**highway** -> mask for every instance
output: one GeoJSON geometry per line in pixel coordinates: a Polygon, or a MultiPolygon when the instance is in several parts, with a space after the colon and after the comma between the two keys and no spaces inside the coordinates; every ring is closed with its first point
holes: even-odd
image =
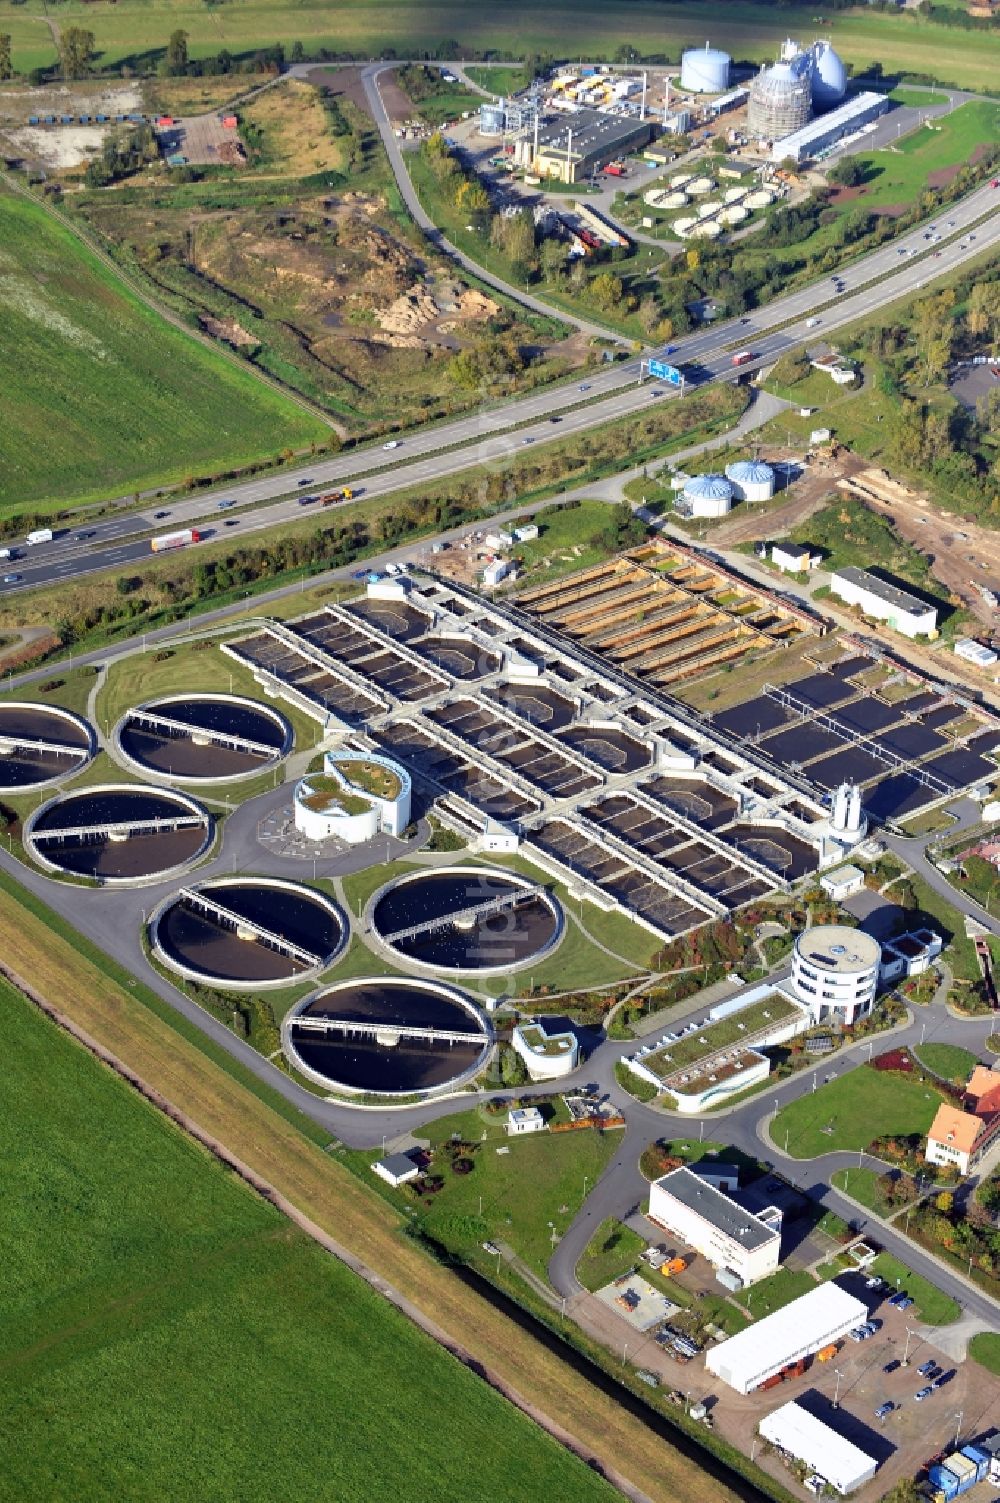
{"type": "MultiPolygon", "coordinates": [[[[676,395],[673,388],[641,380],[639,356],[571,381],[442,424],[402,434],[390,451],[378,446],[354,449],[291,472],[284,471],[181,500],[174,500],[71,530],[32,550],[15,544],[20,556],[6,567],[13,581],[0,584],[4,594],[108,569],[124,570],[150,558],[149,535],[196,525],[210,537],[240,539],[308,514],[300,496],[343,483],[356,485],[367,499],[413,485],[428,485],[480,463],[501,469],[525,445],[579,433],[676,395]],[[233,500],[235,513],[219,514],[218,499],[233,500]]],[[[839,295],[830,279],[785,295],[747,317],[705,327],[677,341],[667,356],[700,384],[733,378],[732,351],[744,346],[754,354],[746,373],[768,364],[786,351],[878,312],[887,302],[914,294],[928,281],[945,275],[1000,242],[1000,192],[986,185],[932,221],[943,240],[931,247],[923,225],[863,258],[840,273],[846,288],[839,295]],[[982,219],[982,223],[962,245],[965,230],[982,219]]]]}

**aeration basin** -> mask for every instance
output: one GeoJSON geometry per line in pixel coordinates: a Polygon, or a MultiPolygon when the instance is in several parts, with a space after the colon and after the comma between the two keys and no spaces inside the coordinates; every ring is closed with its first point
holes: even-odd
{"type": "Polygon", "coordinates": [[[533,962],[554,946],[563,931],[560,904],[542,887],[519,874],[470,866],[407,874],[381,889],[372,900],[369,913],[372,930],[382,944],[409,963],[434,969],[484,973],[507,971],[533,962]]]}
{"type": "Polygon", "coordinates": [[[177,780],[214,782],[252,776],[282,759],[291,748],[293,736],[288,720],[273,708],[253,699],[219,693],[178,695],[148,701],[129,710],[115,727],[115,746],[123,760],[146,773],[177,780]]]}
{"type": "Polygon", "coordinates": [[[471,1000],[453,987],[415,978],[372,977],[343,981],[304,1000],[286,1017],[282,1030],[283,1047],[291,1064],[317,1084],[349,1094],[407,1095],[441,1092],[453,1089],[484,1065],[493,1041],[490,1025],[471,1000]]]}
{"type": "Polygon", "coordinates": [[[149,933],[154,952],[163,963],[186,977],[211,986],[238,989],[277,987],[317,975],[333,963],[346,941],[349,925],[337,904],[318,890],[283,880],[260,877],[228,877],[184,887],[159,906],[150,920],[149,933]]]}
{"type": "Polygon", "coordinates": [[[95,749],[95,738],[92,728],[84,719],[59,706],[18,701],[0,704],[0,792],[20,793],[56,782],[80,772],[92,757],[95,749]]]}
{"type": "Polygon", "coordinates": [[[164,877],[197,859],[211,844],[214,826],[211,814],[193,799],[179,792],[128,784],[95,786],[63,794],[46,802],[29,818],[24,829],[24,846],[39,864],[51,870],[95,878],[106,883],[129,883],[164,877]]]}

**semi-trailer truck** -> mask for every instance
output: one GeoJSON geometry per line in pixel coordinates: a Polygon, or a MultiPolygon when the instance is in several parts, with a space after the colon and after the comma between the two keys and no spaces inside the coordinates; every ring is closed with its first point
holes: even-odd
{"type": "Polygon", "coordinates": [[[54,535],[52,528],[44,528],[34,530],[28,533],[26,537],[26,543],[30,546],[41,544],[47,542],[52,541],[54,535]]]}
{"type": "Polygon", "coordinates": [[[200,541],[202,535],[196,529],[185,529],[173,533],[154,537],[151,541],[151,550],[155,553],[166,551],[200,541]]]}
{"type": "Polygon", "coordinates": [[[736,367],[744,365],[750,362],[753,358],[753,353],[749,350],[742,350],[732,356],[732,365],[736,367]]]}

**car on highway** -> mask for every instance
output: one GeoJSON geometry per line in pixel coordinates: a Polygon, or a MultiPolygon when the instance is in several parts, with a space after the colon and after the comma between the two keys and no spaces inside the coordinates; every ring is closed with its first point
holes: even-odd
{"type": "Polygon", "coordinates": [[[227,519],[224,523],[225,528],[231,528],[240,525],[241,518],[233,518],[231,519],[227,519]]]}
{"type": "Polygon", "coordinates": [[[356,581],[364,581],[367,577],[368,570],[359,570],[352,573],[351,578],[356,581]]]}
{"type": "Polygon", "coordinates": [[[217,502],[217,510],[221,511],[228,510],[235,506],[236,502],[232,499],[225,499],[217,502]]]}
{"type": "Polygon", "coordinates": [[[300,487],[304,487],[313,483],[312,477],[305,477],[297,481],[297,485],[300,487]]]}
{"type": "Polygon", "coordinates": [[[383,450],[390,451],[399,447],[399,440],[389,440],[383,444],[383,450]]]}
{"type": "Polygon", "coordinates": [[[579,386],[579,390],[582,392],[588,392],[591,388],[590,383],[584,383],[579,386]]]}
{"type": "Polygon", "coordinates": [[[79,541],[84,541],[95,535],[94,530],[86,530],[76,533],[74,536],[74,540],[79,541]]]}
{"type": "Polygon", "coordinates": [[[534,436],[526,436],[521,439],[521,445],[524,446],[528,445],[534,442],[534,436]]]}
{"type": "Polygon", "coordinates": [[[662,397],[666,395],[666,391],[663,389],[655,389],[650,392],[651,397],[656,398],[662,397]]]}
{"type": "Polygon", "coordinates": [[[17,573],[3,575],[3,584],[12,584],[20,582],[23,576],[17,573]]]}
{"type": "Polygon", "coordinates": [[[306,506],[316,502],[319,498],[317,493],[304,495],[297,499],[300,506],[306,506]]]}
{"type": "Polygon", "coordinates": [[[919,1389],[915,1395],[915,1401],[919,1403],[925,1400],[925,1399],[933,1394],[934,1390],[932,1386],[929,1385],[919,1389]]]}
{"type": "Polygon", "coordinates": [[[562,422],[562,417],[558,415],[550,416],[549,422],[553,424],[557,424],[562,422]]]}
{"type": "Polygon", "coordinates": [[[160,520],[170,516],[170,510],[161,510],[154,513],[154,520],[160,520]]]}
{"type": "Polygon", "coordinates": [[[820,323],[819,317],[815,316],[806,319],[806,328],[812,328],[816,326],[820,323]]]}
{"type": "Polygon", "coordinates": [[[881,1421],[888,1417],[894,1410],[896,1406],[893,1401],[885,1401],[875,1409],[875,1417],[881,1421]]]}

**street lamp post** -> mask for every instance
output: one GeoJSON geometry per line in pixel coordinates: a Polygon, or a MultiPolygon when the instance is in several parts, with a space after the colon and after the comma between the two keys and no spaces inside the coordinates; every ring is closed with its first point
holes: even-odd
{"type": "Polygon", "coordinates": [[[908,1366],[908,1352],[911,1339],[914,1333],[911,1328],[906,1326],[906,1341],[904,1347],[904,1354],[900,1365],[904,1368],[908,1366]]]}
{"type": "Polygon", "coordinates": [[[835,1372],[837,1381],[835,1391],[835,1396],[833,1402],[833,1408],[839,1408],[839,1392],[841,1380],[843,1375],[839,1369],[835,1369],[835,1372]]]}

